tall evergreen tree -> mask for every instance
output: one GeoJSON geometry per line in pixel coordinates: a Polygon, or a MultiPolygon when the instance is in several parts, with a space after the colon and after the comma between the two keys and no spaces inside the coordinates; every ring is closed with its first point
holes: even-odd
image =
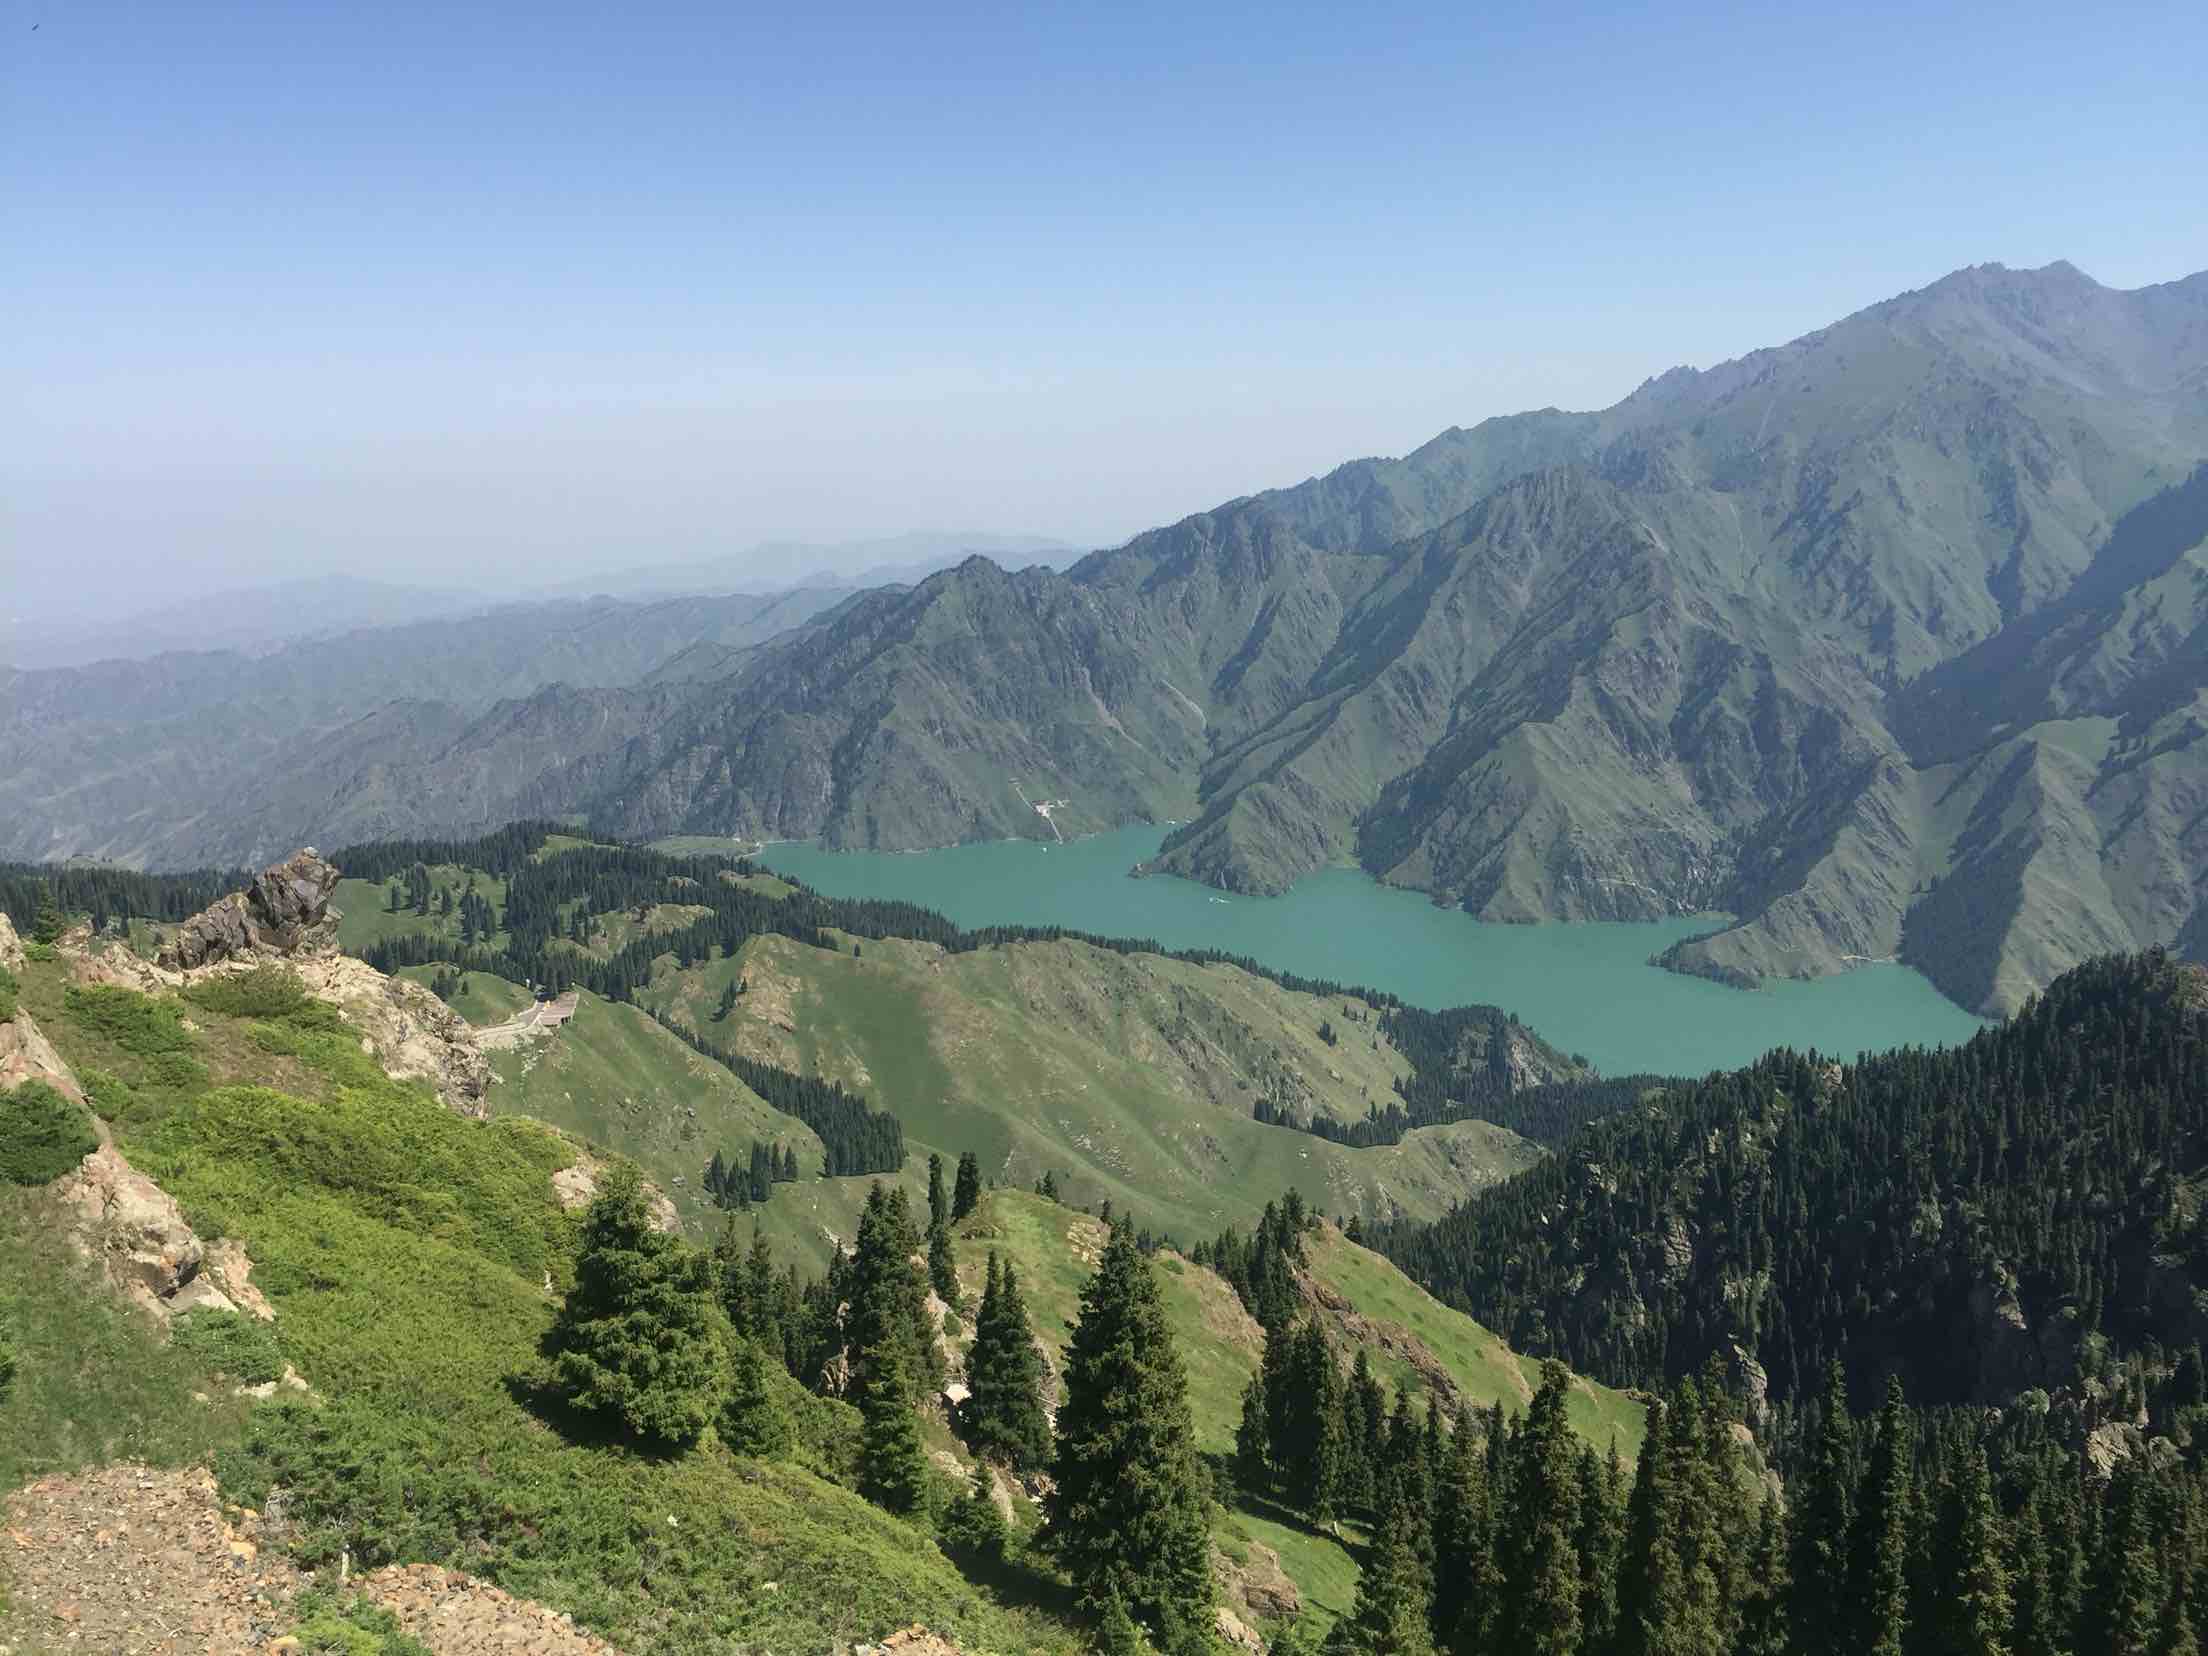
{"type": "Polygon", "coordinates": [[[1748,1556],[1748,1598],[1743,1606],[1741,1631],[1736,1648],[1739,1656],[1789,1656],[1789,1550],[1784,1509],[1777,1495],[1767,1493],[1760,1504],[1756,1537],[1748,1556]]]}
{"type": "Polygon", "coordinates": [[[1914,1441],[1911,1421],[1898,1376],[1889,1378],[1886,1400],[1878,1419],[1875,1441],[1858,1499],[1852,1551],[1851,1582],[1856,1614],[1856,1648],[1870,1656],[1905,1656],[1910,1615],[1909,1592],[1911,1546],[1914,1521],[1914,1441]]]}
{"type": "Polygon", "coordinates": [[[1041,1397],[1041,1366],[1015,1268],[991,1253],[974,1338],[967,1360],[969,1395],[960,1411],[960,1424],[969,1445],[977,1455],[997,1455],[1019,1470],[1039,1469],[1050,1457],[1050,1428],[1041,1397]]]}
{"type": "Polygon", "coordinates": [[[1566,1414],[1569,1373],[1553,1359],[1543,1363],[1541,1383],[1511,1448],[1506,1514],[1501,1529],[1504,1580],[1498,1635],[1500,1648],[1525,1656],[1576,1656],[1581,1644],[1576,1447],[1566,1414]]]}
{"type": "Polygon", "coordinates": [[[968,1150],[960,1156],[956,1174],[951,1211],[951,1218],[954,1223],[965,1218],[975,1210],[981,1194],[981,1178],[977,1153],[968,1150]]]}
{"type": "Polygon", "coordinates": [[[1943,1648],[1954,1656],[2011,1656],[2010,1639],[2014,1616],[2010,1567],[2006,1555],[2004,1528],[1995,1503],[1987,1457],[1983,1445],[1972,1445],[1963,1461],[1950,1496],[1957,1509],[1952,1521],[1954,1553],[1941,1598],[1946,1624],[1943,1648]]]}
{"type": "Polygon", "coordinates": [[[1264,1377],[1261,1371],[1252,1374],[1242,1394],[1240,1419],[1237,1427],[1234,1465],[1237,1485],[1248,1495],[1264,1498],[1272,1493],[1268,1407],[1264,1377]]]}
{"type": "Polygon", "coordinates": [[[2168,1586],[2164,1576],[2162,1535],[2156,1521],[2154,1494],[2142,1456],[2130,1455],[2116,1466],[2108,1490],[2096,1584],[2087,1615],[2097,1631],[2095,1656],[2155,1656],[2168,1586]]]}
{"type": "Polygon", "coordinates": [[[906,1383],[917,1394],[931,1394],[943,1384],[942,1360],[926,1310],[926,1283],[911,1261],[918,1248],[905,1191],[874,1185],[870,1191],[847,1268],[845,1341],[850,1368],[845,1396],[862,1408],[885,1351],[894,1345],[899,1351],[906,1383]]]}
{"type": "Polygon", "coordinates": [[[1285,1498],[1315,1525],[1328,1527],[1338,1518],[1343,1454],[1338,1372],[1323,1330],[1314,1318],[1280,1334],[1289,1351],[1280,1416],[1272,1423],[1271,1454],[1281,1473],[1285,1498]]]}
{"type": "Polygon", "coordinates": [[[1408,1505],[1398,1504],[1375,1536],[1360,1575],[1352,1614],[1338,1625],[1324,1647],[1329,1656],[1433,1656],[1435,1648],[1429,1626],[1432,1592],[1430,1574],[1419,1552],[1416,1520],[1408,1505]]]}
{"type": "Polygon", "coordinates": [[[892,1512],[907,1513],[917,1510],[926,1499],[927,1465],[916,1412],[914,1392],[904,1348],[892,1341],[878,1352],[862,1409],[861,1482],[864,1493],[892,1512]]]}
{"type": "Polygon", "coordinates": [[[1804,1485],[1795,1492],[1791,1524],[1792,1638],[1801,1656],[1849,1656],[1855,1623],[1849,1577],[1854,1517],[1853,1433],[1844,1373],[1836,1361],[1830,1367],[1804,1485]]]}
{"type": "Polygon", "coordinates": [[[949,1210],[943,1175],[943,1159],[940,1153],[931,1153],[928,1162],[928,1190],[929,1222],[931,1230],[943,1228],[949,1221],[949,1210]]]}
{"type": "Polygon", "coordinates": [[[1201,1477],[1193,1445],[1186,1378],[1150,1264],[1137,1249],[1130,1226],[1116,1227],[1081,1298],[1081,1314],[1068,1351],[1046,1535],[1084,1600],[1100,1607],[1116,1594],[1157,1630],[1208,1623],[1213,1592],[1201,1477]]]}
{"type": "Polygon", "coordinates": [[[553,1385],[575,1409],[615,1419],[632,1437],[658,1448],[682,1448],[696,1441],[714,1415],[721,1387],[720,1356],[726,1326],[714,1302],[711,1258],[676,1237],[656,1231],[635,1167],[617,1163],[585,1214],[575,1282],[545,1340],[553,1385]]]}
{"type": "Polygon", "coordinates": [[[718,1421],[721,1440],[735,1453],[763,1457],[780,1454],[789,1446],[791,1427],[770,1381],[770,1366],[780,1369],[780,1351],[770,1357],[756,1340],[738,1335],[732,1340],[728,1383],[718,1421]]]}
{"type": "Polygon", "coordinates": [[[1498,1582],[1493,1551],[1489,1489],[1482,1428],[1469,1407],[1460,1407],[1436,1496],[1434,1630],[1437,1642],[1449,1648],[1476,1651],[1487,1650],[1498,1582]]]}

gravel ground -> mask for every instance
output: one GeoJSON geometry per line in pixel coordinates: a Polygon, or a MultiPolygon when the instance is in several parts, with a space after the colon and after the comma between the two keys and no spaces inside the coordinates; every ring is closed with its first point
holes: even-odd
{"type": "MultiPolygon", "coordinates": [[[[312,1579],[264,1544],[261,1515],[222,1505],[206,1470],[167,1471],[122,1464],[76,1476],[43,1478],[8,1497],[0,1526],[0,1572],[12,1603],[12,1615],[0,1634],[0,1656],[231,1656],[265,1650],[276,1656],[298,1648],[284,1641],[293,1595],[312,1579]]],[[[438,1656],[619,1656],[614,1647],[575,1628],[564,1617],[456,1572],[419,1565],[385,1568],[356,1579],[355,1588],[389,1609],[438,1656]]]]}

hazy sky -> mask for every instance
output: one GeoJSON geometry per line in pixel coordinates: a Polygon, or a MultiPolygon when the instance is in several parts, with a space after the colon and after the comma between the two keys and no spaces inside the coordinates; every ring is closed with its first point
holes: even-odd
{"type": "Polygon", "coordinates": [[[1965,263],[2071,261],[2126,287],[2208,268],[2208,6],[1609,7],[1444,3],[1421,7],[567,4],[0,0],[0,239],[11,298],[0,458],[4,571],[19,613],[71,591],[132,600],[327,568],[476,586],[728,551],[761,537],[844,538],[931,527],[1035,532],[1102,544],[1225,498],[1522,406],[1603,406],[1653,372],[1777,342],[1965,263]]]}

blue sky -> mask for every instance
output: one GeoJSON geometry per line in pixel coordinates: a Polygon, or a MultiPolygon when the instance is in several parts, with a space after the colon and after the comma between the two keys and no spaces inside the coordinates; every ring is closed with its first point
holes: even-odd
{"type": "Polygon", "coordinates": [[[8,565],[21,609],[118,581],[145,597],[328,568],[483,586],[731,550],[768,536],[829,540],[932,527],[1032,531],[1099,545],[1230,496],[1522,406],[1603,406],[1652,373],[1777,342],[1966,263],[2071,261],[2127,287],[2208,268],[2206,7],[1770,6],[1048,7],[219,3],[0,0],[0,234],[13,312],[0,455],[8,565]]]}

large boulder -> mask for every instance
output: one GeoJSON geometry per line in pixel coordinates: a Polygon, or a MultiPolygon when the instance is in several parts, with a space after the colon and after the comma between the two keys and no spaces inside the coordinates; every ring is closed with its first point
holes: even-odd
{"type": "Polygon", "coordinates": [[[88,1155],[77,1170],[57,1183],[55,1190],[64,1203],[76,1241],[85,1252],[101,1261],[120,1288],[140,1305],[165,1315],[172,1300],[198,1276],[205,1261],[205,1249],[172,1197],[129,1164],[110,1144],[88,1155]]]}
{"type": "Polygon", "coordinates": [[[183,924],[159,958],[169,969],[188,969],[262,952],[287,955],[330,947],[335,927],[327,905],[341,875],[310,846],[263,870],[244,891],[228,894],[183,924]]]}
{"type": "Polygon", "coordinates": [[[0,910],[0,968],[11,970],[21,970],[26,964],[26,956],[23,946],[8,914],[0,910]]]}

